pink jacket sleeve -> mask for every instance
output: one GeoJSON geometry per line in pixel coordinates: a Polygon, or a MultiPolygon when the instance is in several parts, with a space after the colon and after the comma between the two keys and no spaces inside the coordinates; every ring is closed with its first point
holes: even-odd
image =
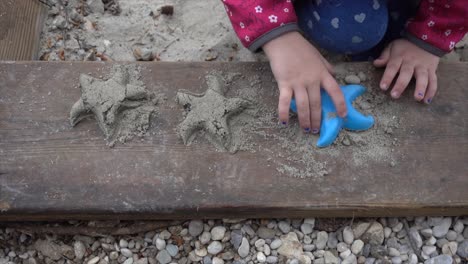
{"type": "Polygon", "coordinates": [[[252,51],[256,51],[269,41],[285,33],[293,31],[298,31],[297,20],[293,5],[291,0],[222,0],[225,6],[226,11],[236,33],[244,46],[248,48],[252,51]]]}
{"type": "Polygon", "coordinates": [[[408,21],[406,31],[407,38],[415,44],[429,52],[441,56],[453,50],[455,44],[461,40],[467,32],[468,26],[468,0],[421,0],[420,6],[416,16],[408,21]]]}

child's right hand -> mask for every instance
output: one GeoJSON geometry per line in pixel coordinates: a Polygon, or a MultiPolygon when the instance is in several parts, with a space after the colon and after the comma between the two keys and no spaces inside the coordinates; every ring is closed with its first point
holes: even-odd
{"type": "Polygon", "coordinates": [[[345,117],[347,113],[344,97],[340,89],[338,84],[332,75],[332,67],[323,57],[316,48],[312,45],[301,35],[297,32],[289,32],[266,43],[263,48],[269,58],[272,71],[278,83],[280,94],[278,108],[280,122],[285,125],[288,123],[291,98],[294,96],[297,104],[298,115],[300,124],[306,133],[311,131],[315,134],[319,132],[321,121],[321,104],[320,87],[323,87],[331,97],[337,110],[337,114],[341,117],[345,117]]]}

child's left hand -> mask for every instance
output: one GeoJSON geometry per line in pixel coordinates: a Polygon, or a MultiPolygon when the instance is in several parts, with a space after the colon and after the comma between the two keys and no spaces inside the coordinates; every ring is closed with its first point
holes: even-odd
{"type": "Polygon", "coordinates": [[[416,82],[416,88],[414,94],[414,98],[418,101],[424,100],[425,103],[430,103],[436,92],[437,88],[437,79],[436,72],[440,58],[420,48],[414,44],[404,39],[399,39],[390,43],[382,53],[380,57],[374,61],[374,66],[379,67],[387,66],[380,83],[380,88],[386,92],[398,72],[398,77],[391,91],[391,96],[396,99],[399,98],[408,85],[414,75],[416,82]]]}

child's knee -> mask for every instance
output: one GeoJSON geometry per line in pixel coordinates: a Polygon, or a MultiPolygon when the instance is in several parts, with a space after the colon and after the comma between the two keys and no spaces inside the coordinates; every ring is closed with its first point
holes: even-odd
{"type": "Polygon", "coordinates": [[[388,12],[385,0],[360,0],[356,1],[342,0],[302,0],[297,3],[296,8],[296,12],[298,16],[299,25],[307,37],[325,49],[336,52],[350,54],[358,53],[369,50],[378,44],[385,35],[388,23],[388,12]]]}

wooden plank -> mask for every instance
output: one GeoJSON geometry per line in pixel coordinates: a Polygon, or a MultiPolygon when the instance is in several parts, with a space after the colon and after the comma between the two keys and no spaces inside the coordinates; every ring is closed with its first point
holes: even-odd
{"type": "MultiPolygon", "coordinates": [[[[244,217],[296,217],[317,216],[322,217],[432,215],[468,215],[468,92],[468,63],[442,64],[439,71],[439,93],[432,105],[427,107],[415,102],[408,93],[401,99],[391,104],[398,106],[393,114],[401,120],[399,128],[394,130],[392,136],[398,140],[399,146],[380,146],[389,153],[389,160],[369,158],[358,164],[352,159],[357,147],[341,148],[336,156],[325,155],[311,146],[311,154],[327,162],[328,175],[302,179],[289,177],[278,171],[278,164],[287,160],[282,143],[269,136],[283,133],[278,129],[269,127],[252,137],[255,142],[251,151],[241,151],[235,154],[217,152],[210,144],[202,140],[185,147],[175,132],[176,126],[183,120],[182,109],[173,100],[178,89],[186,89],[196,92],[204,91],[203,76],[214,70],[243,74],[235,86],[245,85],[258,77],[262,88],[258,90],[262,103],[275,110],[277,101],[276,86],[266,64],[250,63],[153,63],[141,64],[142,79],[149,90],[165,93],[168,100],[163,104],[144,141],[136,140],[110,148],[105,145],[102,134],[94,120],[88,120],[73,128],[69,125],[68,116],[70,108],[80,96],[78,81],[80,73],[90,73],[96,77],[107,74],[113,64],[95,63],[74,63],[18,62],[14,63],[0,63],[0,220],[93,219],[110,217],[124,219],[152,219],[244,217]],[[390,158],[396,158],[396,166],[390,166],[390,158]]],[[[370,66],[364,63],[346,65],[355,71],[367,71],[370,66]]],[[[365,84],[373,90],[381,72],[375,72],[374,80],[365,84]]],[[[378,129],[383,116],[376,116],[378,129]]],[[[231,89],[229,97],[237,92],[231,89]]]]}
{"type": "Polygon", "coordinates": [[[2,0],[0,3],[0,60],[37,60],[38,56],[40,37],[42,27],[46,14],[46,7],[37,0],[2,0]]]}

